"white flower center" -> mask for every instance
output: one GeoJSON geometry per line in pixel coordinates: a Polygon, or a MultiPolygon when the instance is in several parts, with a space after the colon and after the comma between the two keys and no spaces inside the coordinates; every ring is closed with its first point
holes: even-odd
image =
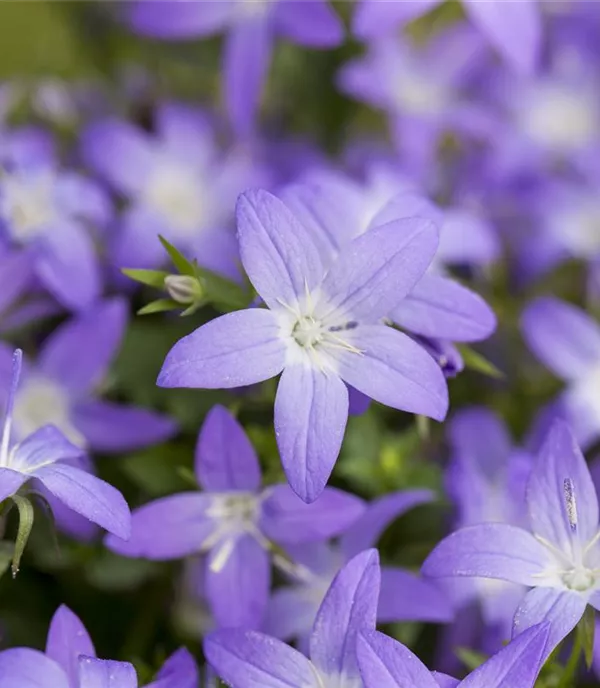
{"type": "Polygon", "coordinates": [[[563,212],[559,212],[556,217],[551,219],[550,231],[561,244],[576,257],[587,258],[600,252],[600,201],[591,195],[589,198],[580,198],[575,206],[568,205],[563,212]]]}
{"type": "Polygon", "coordinates": [[[269,5],[277,0],[238,0],[238,4],[236,18],[241,21],[260,17],[265,15],[269,9],[269,5]]]}
{"type": "Polygon", "coordinates": [[[534,142],[545,147],[566,151],[583,147],[590,144],[597,134],[600,114],[598,106],[589,94],[558,83],[546,83],[533,90],[521,105],[517,116],[519,125],[524,134],[534,142]]]}
{"type": "Polygon", "coordinates": [[[206,216],[206,200],[202,180],[198,173],[182,164],[167,161],[163,164],[157,166],[150,176],[143,193],[143,197],[146,203],[166,220],[174,231],[178,233],[184,238],[190,238],[203,226],[206,216]]]}
{"type": "Polygon", "coordinates": [[[595,586],[597,578],[597,574],[584,566],[576,566],[562,574],[561,578],[566,587],[572,590],[583,592],[595,586]]]}
{"type": "Polygon", "coordinates": [[[48,171],[34,176],[15,173],[4,176],[0,179],[0,214],[9,226],[9,230],[14,240],[20,243],[25,243],[34,237],[58,216],[54,198],[54,175],[48,171]]]}
{"type": "Polygon", "coordinates": [[[443,110],[450,99],[447,88],[442,83],[437,83],[432,77],[421,74],[416,70],[408,69],[394,76],[394,82],[393,86],[396,102],[399,108],[412,114],[421,115],[434,114],[443,110]]]}
{"type": "Polygon", "coordinates": [[[23,439],[45,425],[50,424],[54,425],[74,444],[81,447],[87,446],[84,436],[72,425],[69,400],[63,389],[56,383],[46,378],[38,377],[29,379],[23,386],[16,396],[13,417],[13,421],[16,433],[19,439],[23,439]]]}
{"type": "Polygon", "coordinates": [[[323,339],[326,334],[321,323],[311,316],[302,316],[296,323],[293,330],[292,335],[295,340],[301,347],[308,348],[312,348],[323,341],[323,339]]]}

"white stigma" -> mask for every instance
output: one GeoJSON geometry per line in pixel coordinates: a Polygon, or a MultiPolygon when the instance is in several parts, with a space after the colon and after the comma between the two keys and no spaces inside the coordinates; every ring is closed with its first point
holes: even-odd
{"type": "Polygon", "coordinates": [[[51,172],[47,171],[33,176],[26,176],[18,173],[6,174],[0,178],[0,214],[9,226],[9,230],[14,240],[20,243],[25,243],[36,236],[58,217],[54,196],[55,186],[55,177],[51,172]]]}
{"type": "Polygon", "coordinates": [[[55,426],[74,444],[81,447],[85,447],[86,441],[84,437],[72,424],[69,400],[63,389],[56,383],[49,379],[41,377],[33,377],[26,381],[15,400],[13,419],[16,431],[20,439],[28,436],[43,426],[50,424],[55,426]]]}
{"type": "Polygon", "coordinates": [[[569,477],[563,481],[563,490],[567,516],[570,528],[572,533],[576,533],[578,518],[574,483],[569,477]]]}

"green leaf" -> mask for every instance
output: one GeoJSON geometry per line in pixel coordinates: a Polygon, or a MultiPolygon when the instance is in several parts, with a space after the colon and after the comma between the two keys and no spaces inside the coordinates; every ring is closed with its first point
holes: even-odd
{"type": "Polygon", "coordinates": [[[0,541],[0,577],[2,577],[7,571],[14,556],[14,543],[7,541],[0,541]]]}
{"type": "Polygon", "coordinates": [[[192,276],[195,276],[195,265],[190,261],[176,248],[166,240],[163,236],[159,235],[159,239],[167,252],[173,263],[180,273],[192,276]]]}
{"type": "Polygon", "coordinates": [[[465,345],[457,345],[466,367],[496,379],[505,379],[505,374],[483,356],[471,348],[465,345]]]}
{"type": "Polygon", "coordinates": [[[122,268],[121,272],[128,277],[133,280],[143,284],[149,286],[159,289],[164,289],[164,279],[169,276],[169,273],[165,271],[161,271],[141,269],[122,268]]]}
{"type": "Polygon", "coordinates": [[[591,667],[593,659],[594,640],[595,628],[595,609],[590,605],[588,605],[580,622],[577,627],[577,633],[579,633],[587,667],[588,669],[591,667]]]}
{"type": "Polygon", "coordinates": [[[16,494],[10,497],[19,510],[19,524],[12,562],[12,571],[13,579],[18,574],[21,559],[28,541],[34,522],[34,510],[33,505],[28,498],[16,494]]]}
{"type": "Polygon", "coordinates": [[[150,303],[138,310],[137,315],[146,315],[179,309],[182,306],[172,299],[159,299],[150,303]]]}

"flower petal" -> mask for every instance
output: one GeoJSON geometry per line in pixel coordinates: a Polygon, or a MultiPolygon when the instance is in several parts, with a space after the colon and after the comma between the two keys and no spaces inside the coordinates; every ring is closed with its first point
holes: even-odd
{"type": "Polygon", "coordinates": [[[417,506],[434,500],[435,494],[429,490],[423,489],[419,490],[407,490],[389,494],[372,501],[362,515],[343,534],[340,540],[340,546],[346,558],[350,558],[367,548],[374,547],[384,531],[395,519],[399,518],[407,511],[417,506]]]}
{"type": "Polygon", "coordinates": [[[79,662],[79,680],[81,688],[137,688],[138,684],[136,672],[134,668],[130,663],[107,660],[102,660],[91,657],[81,656],[79,662]]]}
{"type": "Polygon", "coordinates": [[[486,688],[506,686],[513,688],[533,688],[545,658],[544,652],[549,636],[550,627],[547,623],[534,626],[525,631],[505,647],[472,672],[469,676],[460,683],[460,688],[486,688]]]}
{"type": "Polygon", "coordinates": [[[578,592],[549,588],[539,587],[529,591],[523,599],[514,616],[513,629],[513,637],[518,636],[526,630],[543,622],[549,622],[549,631],[543,652],[543,662],[557,646],[575,627],[583,615],[587,605],[585,597],[578,592]]]}
{"type": "Polygon", "coordinates": [[[423,564],[422,571],[424,575],[432,578],[461,576],[493,578],[510,581],[529,586],[539,585],[539,577],[550,563],[548,550],[527,531],[511,525],[498,523],[471,526],[460,529],[442,540],[433,550],[423,564]]]}
{"type": "Polygon", "coordinates": [[[8,252],[0,256],[0,312],[9,307],[25,290],[28,286],[33,275],[33,255],[27,251],[21,251],[17,252],[8,252]]]}
{"type": "Polygon", "coordinates": [[[204,639],[204,652],[208,661],[222,679],[227,683],[238,688],[290,688],[290,686],[301,686],[305,688],[318,688],[321,684],[309,660],[296,650],[284,643],[261,633],[234,629],[227,629],[211,633],[204,639]]]}
{"type": "Polygon", "coordinates": [[[111,184],[116,190],[125,194],[135,194],[141,191],[149,171],[154,168],[156,159],[154,145],[149,135],[136,127],[116,119],[108,119],[91,125],[85,131],[82,138],[82,153],[85,161],[93,170],[111,184]]]}
{"type": "Polygon", "coordinates": [[[234,540],[225,539],[210,551],[207,561],[205,584],[205,593],[213,616],[218,627],[261,628],[266,610],[269,596],[271,578],[270,557],[261,544],[250,534],[237,535],[233,534],[234,540]]]}
{"type": "Polygon", "coordinates": [[[30,477],[26,474],[7,468],[0,468],[0,504],[9,497],[17,493],[20,488],[30,477]]]}
{"type": "Polygon", "coordinates": [[[62,667],[68,677],[71,686],[75,688],[78,684],[79,662],[79,655],[95,657],[95,648],[85,627],[77,616],[67,606],[61,605],[55,613],[51,621],[48,633],[45,651],[46,655],[62,667]]]}
{"type": "Polygon", "coordinates": [[[315,590],[310,586],[292,586],[276,589],[271,595],[264,626],[267,633],[283,640],[308,637],[312,629],[318,608],[318,603],[313,598],[315,590]]]}
{"type": "Polygon", "coordinates": [[[64,463],[54,463],[37,469],[30,475],[41,481],[44,487],[67,506],[86,518],[119,537],[126,539],[130,536],[131,524],[131,516],[128,506],[120,492],[107,483],[93,475],[64,463]]]}
{"type": "Polygon", "coordinates": [[[160,560],[178,559],[199,552],[203,543],[215,530],[217,523],[205,514],[212,501],[211,495],[195,492],[188,492],[174,495],[151,502],[133,511],[131,523],[131,535],[127,541],[110,535],[104,540],[108,548],[124,556],[160,560]]]}
{"type": "Polygon", "coordinates": [[[592,366],[600,364],[600,326],[588,315],[578,308],[554,298],[539,298],[529,304],[523,314],[521,323],[523,334],[529,346],[538,358],[555,373],[566,380],[575,379],[585,375],[592,366]]]}
{"type": "Polygon", "coordinates": [[[438,246],[438,231],[431,221],[419,218],[402,218],[377,227],[356,238],[343,249],[325,277],[321,288],[325,299],[316,307],[316,315],[324,320],[344,323],[350,320],[373,322],[390,315],[393,310],[414,287],[431,263],[438,246]]]}
{"type": "Polygon", "coordinates": [[[465,342],[477,341],[487,338],[496,328],[496,317],[486,302],[477,294],[451,279],[433,274],[426,274],[408,295],[391,313],[391,319],[402,327],[422,336],[465,342]]]}
{"type": "Polygon", "coordinates": [[[286,0],[275,5],[273,19],[276,30],[292,42],[316,48],[325,48],[337,46],[342,42],[344,34],[344,28],[340,19],[326,0],[314,0],[308,3],[303,0],[286,0]]]}
{"type": "Polygon", "coordinates": [[[380,582],[379,556],[376,550],[366,550],[349,561],[336,575],[319,609],[310,641],[310,655],[312,661],[324,676],[341,676],[352,678],[359,674],[355,648],[358,634],[361,630],[370,630],[375,628],[380,582]]]}
{"type": "Polygon", "coordinates": [[[69,680],[61,667],[54,661],[39,651],[27,648],[14,648],[0,652],[0,681],[1,685],[13,688],[46,688],[50,685],[54,688],[70,688],[69,680]]]}
{"type": "Polygon", "coordinates": [[[40,240],[41,244],[36,270],[45,287],[51,292],[64,307],[77,311],[87,309],[101,294],[101,274],[95,248],[91,238],[84,227],[68,219],[62,218],[53,226],[48,228],[40,240]]]}
{"type": "Polygon", "coordinates": [[[277,391],[274,411],[276,436],[282,463],[290,486],[301,499],[308,503],[317,499],[324,489],[340,451],[348,415],[348,392],[346,386],[335,374],[322,372],[303,362],[287,367],[282,374],[277,391]]]}
{"type": "Polygon", "coordinates": [[[95,305],[92,310],[69,320],[57,329],[46,341],[41,351],[38,364],[43,373],[55,380],[75,395],[87,392],[102,382],[110,364],[117,352],[127,324],[127,304],[124,299],[114,298],[95,305]]]}
{"type": "Polygon", "coordinates": [[[144,687],[147,688],[196,688],[199,684],[199,673],[197,665],[194,659],[190,653],[186,648],[181,648],[168,658],[157,675],[156,680],[144,687]]]}
{"type": "Polygon", "coordinates": [[[217,492],[236,490],[255,491],[260,487],[261,473],[257,455],[242,426],[224,406],[216,405],[207,414],[200,432],[196,446],[195,463],[196,476],[204,489],[217,492]]]}
{"type": "Polygon", "coordinates": [[[178,431],[175,421],[154,411],[103,401],[90,401],[77,405],[73,410],[73,422],[76,427],[85,437],[91,448],[102,453],[118,453],[135,450],[162,442],[173,436],[178,431]]]}
{"type": "Polygon", "coordinates": [[[552,426],[541,448],[531,473],[527,488],[527,504],[533,532],[557,546],[563,551],[569,552],[573,537],[577,538],[582,544],[594,537],[598,529],[599,511],[597,494],[585,460],[568,425],[558,419],[552,426]]]}
{"type": "MultiPolygon", "coordinates": [[[[124,211],[120,219],[118,231],[112,238],[110,246],[110,256],[112,264],[118,269],[125,268],[155,269],[165,264],[166,260],[166,254],[159,240],[159,234],[170,239],[170,227],[163,217],[151,207],[137,203],[134,203],[124,211]]],[[[124,275],[118,274],[117,279],[125,280],[124,275]]]]}
{"type": "Polygon", "coordinates": [[[354,15],[352,27],[354,35],[361,40],[376,38],[386,33],[394,32],[399,26],[421,16],[440,3],[441,0],[402,0],[402,2],[389,2],[378,0],[361,0],[358,4],[354,15]]]}
{"type": "Polygon", "coordinates": [[[371,325],[360,327],[343,333],[345,341],[360,350],[360,354],[340,349],[335,351],[335,360],[339,374],[348,384],[375,400],[393,408],[429,416],[437,420],[444,420],[448,405],[448,393],[446,381],[440,368],[429,354],[419,345],[403,333],[386,326],[371,325]]]}
{"type": "Polygon", "coordinates": [[[400,643],[377,631],[363,632],[359,634],[357,644],[357,653],[359,665],[365,688],[400,688],[416,686],[420,688],[437,688],[437,684],[431,673],[411,651],[400,643]]]}
{"type": "Polygon", "coordinates": [[[84,453],[83,449],[73,444],[53,425],[45,425],[30,435],[24,440],[14,447],[11,459],[11,465],[18,470],[31,474],[40,468],[59,461],[65,461],[73,459],[79,459],[84,453]]]}
{"type": "Polygon", "coordinates": [[[267,489],[267,495],[262,504],[261,528],[268,538],[280,544],[293,544],[318,540],[325,540],[338,535],[343,532],[365,512],[365,503],[359,497],[336,488],[325,488],[319,498],[311,504],[306,504],[286,485],[278,485],[267,489]]]}
{"type": "Polygon", "coordinates": [[[230,20],[235,3],[231,0],[201,0],[178,2],[155,0],[151,3],[143,0],[128,4],[126,8],[126,22],[135,32],[147,36],[164,39],[182,39],[207,36],[224,28],[230,20]]]}
{"type": "Polygon", "coordinates": [[[286,347],[280,335],[279,323],[272,312],[265,309],[254,308],[226,314],[200,327],[196,331],[180,340],[167,355],[158,379],[158,385],[163,387],[228,388],[245,386],[266,380],[280,373],[285,365],[286,347]]]}
{"type": "Polygon", "coordinates": [[[522,73],[529,74],[533,73],[540,56],[542,32],[542,12],[537,2],[530,0],[521,0],[507,3],[500,0],[490,0],[483,2],[476,0],[462,0],[465,10],[472,20],[511,64],[522,73]]]}
{"type": "Polygon", "coordinates": [[[270,22],[258,13],[256,17],[250,16],[246,19],[234,22],[229,31],[225,41],[224,70],[224,91],[227,108],[234,131],[241,137],[249,136],[253,133],[256,114],[271,60],[273,37],[270,22]]]}
{"type": "Polygon", "coordinates": [[[281,200],[264,190],[250,190],[240,195],[236,210],[241,259],[248,276],[258,293],[270,307],[281,309],[281,302],[293,306],[322,281],[324,272],[319,251],[308,232],[281,200]]]}
{"type": "Polygon", "coordinates": [[[381,571],[381,587],[377,619],[379,623],[384,623],[408,621],[421,621],[439,623],[446,623],[452,620],[453,616],[452,606],[443,591],[432,583],[417,576],[401,569],[383,567],[381,571]]]}

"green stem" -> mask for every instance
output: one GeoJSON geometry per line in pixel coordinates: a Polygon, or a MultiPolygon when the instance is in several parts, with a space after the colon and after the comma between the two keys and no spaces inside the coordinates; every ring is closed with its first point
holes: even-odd
{"type": "Polygon", "coordinates": [[[578,668],[581,656],[582,646],[581,634],[576,631],[572,650],[570,656],[559,681],[557,688],[571,688],[574,684],[574,677],[578,668]]]}

